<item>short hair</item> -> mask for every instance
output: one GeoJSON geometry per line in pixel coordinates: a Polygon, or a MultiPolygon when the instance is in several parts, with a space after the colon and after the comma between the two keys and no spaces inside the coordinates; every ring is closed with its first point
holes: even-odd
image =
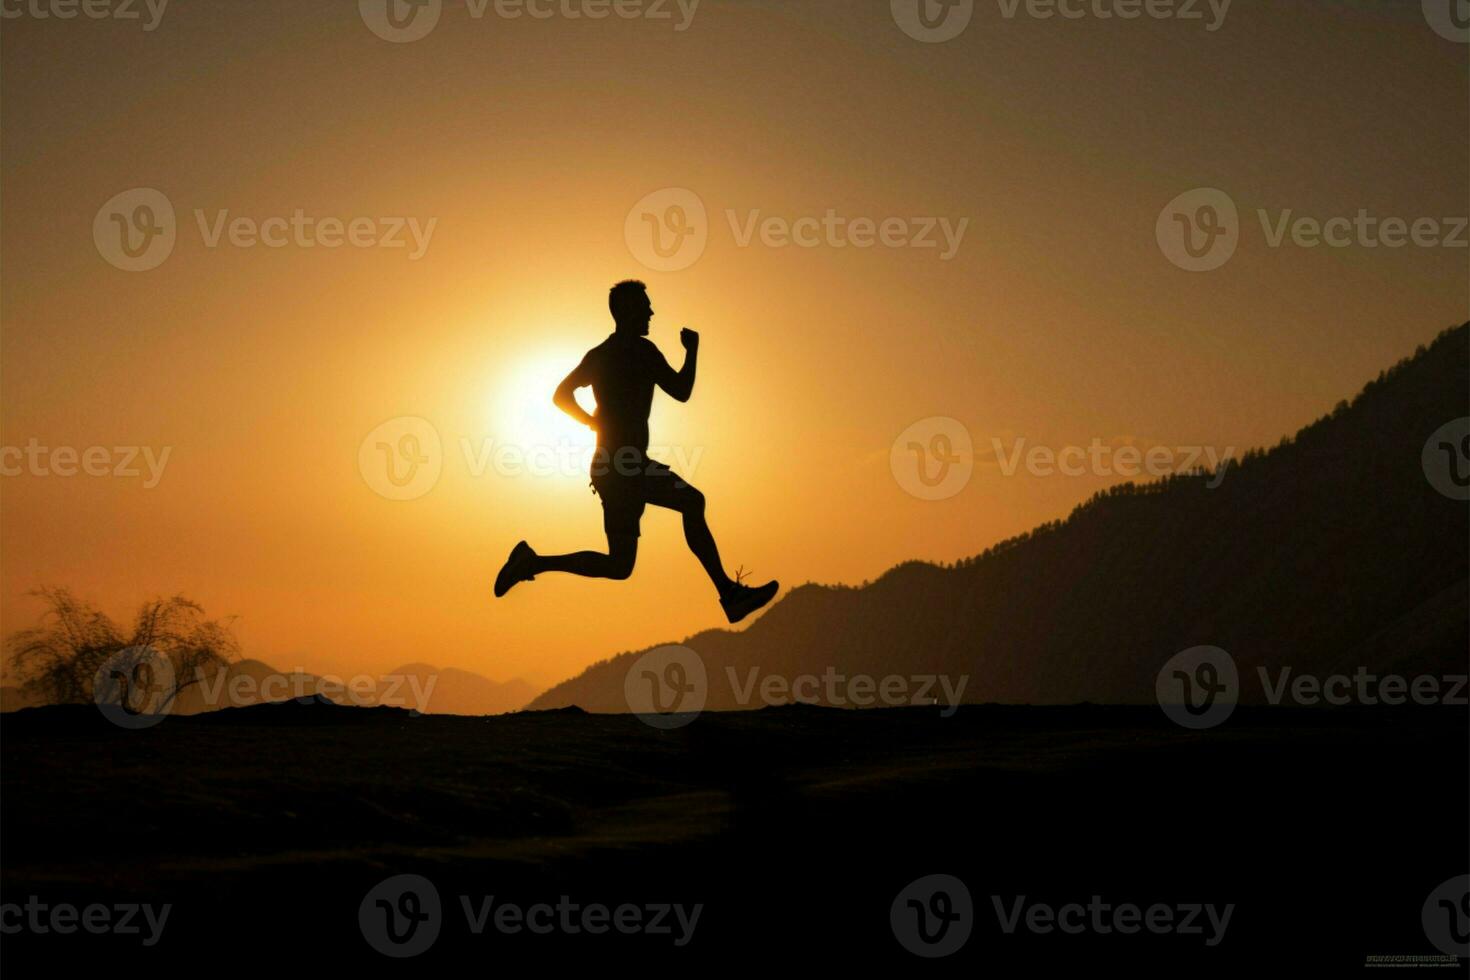
{"type": "Polygon", "coordinates": [[[619,323],[623,322],[632,311],[632,306],[640,296],[646,296],[647,287],[643,282],[636,280],[625,280],[614,285],[611,289],[609,295],[609,307],[614,320],[619,323]]]}

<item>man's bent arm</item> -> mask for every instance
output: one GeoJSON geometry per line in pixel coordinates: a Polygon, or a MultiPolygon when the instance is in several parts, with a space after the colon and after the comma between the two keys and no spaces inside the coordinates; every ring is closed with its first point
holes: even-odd
{"type": "Polygon", "coordinates": [[[587,386],[590,382],[584,378],[584,364],[581,364],[562,381],[554,393],[553,402],[559,409],[583,425],[595,429],[596,423],[594,416],[586,412],[576,400],[574,392],[579,388],[587,386]]]}
{"type": "Polygon", "coordinates": [[[659,379],[659,385],[671,397],[680,402],[687,402],[691,396],[696,376],[699,344],[697,332],[686,329],[681,332],[681,342],[685,345],[686,355],[682,368],[676,373],[664,362],[666,376],[659,379]]]}

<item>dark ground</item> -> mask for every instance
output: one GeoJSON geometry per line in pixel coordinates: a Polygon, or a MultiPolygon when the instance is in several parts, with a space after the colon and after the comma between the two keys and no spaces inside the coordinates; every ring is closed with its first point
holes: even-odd
{"type": "Polygon", "coordinates": [[[1369,954],[1434,954],[1419,920],[1422,903],[1439,883],[1470,870],[1470,734],[1465,708],[1361,709],[1240,708],[1222,727],[1196,734],[1174,726],[1156,707],[966,707],[947,720],[921,707],[857,712],[794,707],[701,716],[687,727],[663,733],[632,717],[559,712],[473,719],[285,704],[168,720],[144,732],[113,728],[91,707],[40,709],[2,717],[3,901],[173,903],[160,942],[144,949],[138,936],[16,933],[0,940],[7,966],[93,961],[155,977],[235,966],[294,975],[309,968],[540,970],[570,962],[622,970],[720,967],[981,971],[981,975],[1050,975],[1067,966],[1144,976],[1242,971],[1328,976],[1360,970],[1369,954]],[[566,895],[578,903],[703,903],[692,943],[676,949],[671,936],[470,934],[458,895],[529,904],[566,895]],[[1211,949],[1203,936],[1004,934],[989,896],[1049,902],[1235,903],[1224,941],[1211,949]],[[901,948],[889,924],[889,905],[909,881],[937,872],[959,876],[975,898],[975,926],[966,946],[947,960],[923,961],[901,948]],[[445,905],[439,940],[416,960],[390,960],[369,948],[358,925],[358,904],[379,880],[408,871],[432,879],[445,905]]]}

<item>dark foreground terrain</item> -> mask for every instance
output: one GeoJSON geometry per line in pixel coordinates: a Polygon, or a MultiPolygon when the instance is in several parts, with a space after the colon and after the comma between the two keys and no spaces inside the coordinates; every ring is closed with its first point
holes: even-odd
{"type": "MultiPolygon", "coordinates": [[[[532,971],[574,962],[619,971],[691,967],[961,969],[980,975],[1056,975],[1054,968],[1119,966],[1128,976],[1306,969],[1319,977],[1359,970],[1371,955],[1435,954],[1421,923],[1421,908],[1435,886],[1470,869],[1467,715],[1464,708],[1368,709],[1241,708],[1219,729],[1189,733],[1153,707],[967,707],[945,719],[934,709],[851,711],[798,707],[702,716],[679,730],[659,731],[628,715],[587,715],[575,710],[488,718],[412,717],[402,711],[287,704],[230,710],[130,732],[110,725],[91,707],[35,709],[3,717],[3,902],[24,905],[172,906],[153,946],[141,913],[139,935],[38,932],[30,925],[3,937],[6,967],[92,962],[158,976],[233,968],[295,976],[309,969],[532,971]],[[703,905],[688,942],[672,912],[664,934],[472,931],[461,896],[477,911],[484,903],[638,906],[646,922],[662,904],[703,905]],[[1201,912],[1194,934],[1005,931],[995,903],[1009,915],[1023,895],[1025,905],[1235,906],[1221,937],[1201,912]],[[927,962],[904,949],[890,924],[890,905],[910,881],[935,873],[959,877],[973,897],[973,933],[951,958],[927,962]],[[416,960],[390,960],[368,945],[358,919],[366,895],[387,877],[408,873],[430,879],[441,901],[437,939],[416,960]]],[[[395,897],[394,912],[430,914],[395,897]]]]}

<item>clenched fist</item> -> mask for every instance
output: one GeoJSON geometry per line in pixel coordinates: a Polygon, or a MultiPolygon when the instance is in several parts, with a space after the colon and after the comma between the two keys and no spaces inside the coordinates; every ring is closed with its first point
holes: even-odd
{"type": "Polygon", "coordinates": [[[681,330],[680,339],[685,350],[692,351],[697,350],[699,343],[699,334],[695,331],[686,327],[681,330]]]}

